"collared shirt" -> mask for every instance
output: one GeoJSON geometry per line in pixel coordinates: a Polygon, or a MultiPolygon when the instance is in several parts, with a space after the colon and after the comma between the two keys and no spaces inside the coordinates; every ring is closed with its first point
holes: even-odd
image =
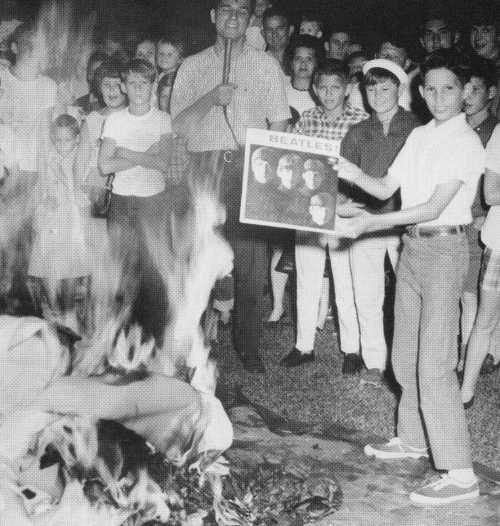
{"type": "MultiPolygon", "coordinates": [[[[494,130],[499,121],[495,116],[490,113],[479,125],[474,128],[474,130],[478,135],[484,147],[488,144],[494,130]]],[[[488,208],[483,198],[482,183],[482,178],[478,187],[474,201],[471,207],[472,217],[474,218],[486,215],[488,208]]]]}
{"type": "Polygon", "coordinates": [[[292,133],[323,138],[330,140],[342,140],[347,133],[350,127],[368,118],[370,116],[364,111],[346,104],[345,108],[341,115],[333,123],[328,119],[324,110],[321,106],[316,107],[306,110],[292,129],[292,133]]]}
{"type": "MultiPolygon", "coordinates": [[[[496,251],[500,251],[500,205],[492,205],[489,210],[486,220],[481,231],[481,239],[486,246],[492,250],[496,251]]],[[[486,148],[486,168],[496,175],[500,176],[500,125],[496,127],[486,148]]]]}
{"type": "MultiPolygon", "coordinates": [[[[227,107],[227,115],[229,123],[239,144],[244,146],[247,127],[267,129],[268,123],[283,121],[291,118],[286,96],[284,76],[277,61],[265,52],[256,50],[245,43],[242,52],[230,65],[229,81],[237,86],[232,101],[227,107]]],[[[224,59],[224,51],[213,46],[184,60],[179,69],[173,89],[171,104],[171,113],[173,118],[221,83],[224,59]]],[[[188,138],[188,150],[197,152],[238,148],[221,106],[211,108],[206,116],[201,120],[198,130],[188,138]]]]}
{"type": "Polygon", "coordinates": [[[471,207],[476,192],[478,181],[485,168],[485,151],[478,136],[466,121],[465,114],[462,113],[439,125],[433,120],[426,125],[414,129],[389,170],[389,175],[397,179],[400,184],[403,210],[428,202],[438,185],[458,180],[463,182],[459,190],[437,219],[423,223],[425,226],[469,224],[472,220],[471,207]]]}
{"type": "Polygon", "coordinates": [[[485,148],[488,143],[495,128],[499,121],[493,114],[489,113],[487,117],[478,125],[474,129],[479,136],[483,145],[485,148]]]}
{"type": "MultiPolygon", "coordinates": [[[[324,139],[341,141],[347,133],[350,127],[368,118],[369,114],[358,108],[353,107],[348,103],[346,103],[343,111],[339,117],[333,122],[328,119],[323,107],[319,106],[305,111],[292,130],[293,133],[309,136],[319,137],[324,139]]],[[[336,158],[332,167],[333,170],[338,170],[338,159],[336,158]]],[[[341,181],[339,179],[339,184],[338,193],[344,195],[341,181]]]]}
{"type": "MultiPolygon", "coordinates": [[[[364,173],[375,178],[385,177],[392,163],[405,143],[412,130],[418,126],[419,122],[413,114],[400,107],[390,122],[387,135],[384,134],[383,124],[375,114],[368,119],[350,128],[341,145],[341,156],[361,168],[364,173]]],[[[379,200],[354,187],[349,192],[349,197],[366,205],[368,211],[375,213],[380,213],[397,210],[400,206],[400,199],[398,193],[385,201],[379,200]]]]}

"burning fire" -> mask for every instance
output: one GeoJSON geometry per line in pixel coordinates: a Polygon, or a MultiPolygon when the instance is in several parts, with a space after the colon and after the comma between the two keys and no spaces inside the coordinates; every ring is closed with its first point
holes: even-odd
{"type": "MultiPolygon", "coordinates": [[[[146,336],[138,325],[130,325],[131,307],[130,284],[134,278],[124,261],[114,259],[105,236],[92,245],[92,274],[90,294],[81,300],[87,319],[81,341],[75,344],[71,375],[77,376],[102,375],[108,372],[128,381],[138,381],[143,375],[158,374],[180,378],[190,383],[200,394],[199,414],[188,422],[182,415],[165,426],[173,438],[166,447],[169,460],[174,456],[176,465],[189,464],[212,484],[215,501],[222,499],[220,477],[228,473],[227,466],[216,459],[232,442],[232,427],[219,401],[215,398],[216,366],[209,359],[209,348],[205,344],[200,322],[216,280],[232,270],[232,250],[219,232],[225,219],[225,212],[212,185],[203,182],[217,177],[207,166],[205,174],[191,173],[187,185],[189,204],[181,213],[172,213],[159,238],[146,229],[149,250],[167,289],[168,309],[164,338],[161,345],[146,336]],[[184,428],[194,426],[194,432],[186,433],[184,428]],[[174,443],[189,437],[189,443],[174,443]]],[[[55,452],[64,474],[64,489],[57,499],[49,495],[44,501],[43,492],[29,506],[31,519],[46,526],[73,526],[139,524],[154,519],[167,521],[178,498],[153,477],[146,461],[127,470],[127,455],[119,439],[104,452],[107,435],[99,435],[103,423],[72,415],[48,415],[29,409],[22,416],[24,423],[37,416],[38,428],[18,426],[19,443],[34,442],[30,451],[42,457],[49,451],[55,452]],[[88,486],[93,479],[99,480],[100,490],[89,499],[88,486]]],[[[58,83],[68,80],[76,56],[88,55],[93,19],[89,18],[78,33],[71,22],[73,14],[69,2],[52,2],[42,9],[39,21],[36,47],[47,70],[58,83]]],[[[0,213],[0,251],[3,259],[2,292],[7,293],[16,279],[25,274],[30,247],[29,224],[32,219],[29,198],[32,189],[12,172],[3,188],[5,198],[0,213]],[[18,258],[20,245],[26,258],[18,258]]],[[[0,452],[0,513],[9,508],[13,491],[17,498],[23,489],[16,480],[16,472],[11,469],[16,458],[4,463],[0,452]]],[[[87,228],[89,218],[84,218],[81,225],[87,228]]]]}
{"type": "MultiPolygon", "coordinates": [[[[188,464],[211,484],[216,503],[222,499],[220,477],[228,473],[227,466],[217,458],[232,442],[232,427],[219,401],[215,398],[216,366],[209,358],[210,349],[205,343],[200,323],[216,280],[228,274],[232,268],[232,251],[220,232],[226,213],[218,199],[217,185],[209,183],[218,179],[213,166],[207,165],[189,175],[186,187],[189,195],[186,209],[172,214],[158,238],[145,226],[148,249],[167,289],[168,307],[164,338],[161,344],[146,336],[138,325],[130,325],[133,282],[135,278],[124,259],[117,260],[112,254],[106,235],[92,242],[92,273],[90,293],[81,299],[80,309],[87,315],[81,341],[75,343],[72,364],[72,375],[81,377],[110,374],[130,383],[158,373],[188,381],[200,394],[199,414],[187,421],[182,414],[165,426],[172,438],[166,447],[168,459],[178,465],[188,464]],[[194,428],[193,432],[185,433],[189,426],[194,428]]],[[[42,457],[49,451],[55,453],[64,474],[64,489],[58,498],[38,496],[31,504],[31,519],[46,526],[141,524],[154,518],[167,522],[177,498],[153,477],[146,461],[129,469],[126,464],[130,459],[119,439],[105,447],[110,438],[102,431],[104,423],[72,415],[49,415],[31,408],[18,416],[26,423],[38,421],[37,427],[18,425],[19,444],[34,443],[30,450],[42,457]],[[99,480],[100,490],[89,499],[88,486],[93,479],[99,480]]],[[[71,2],[53,1],[41,6],[35,47],[46,72],[60,85],[70,80],[78,60],[87,58],[92,50],[91,39],[95,18],[91,16],[77,27],[71,2]]],[[[33,208],[29,205],[34,183],[11,172],[3,187],[4,200],[0,213],[0,250],[3,266],[1,293],[7,293],[19,277],[25,275],[31,243],[29,231],[33,208]]],[[[12,469],[13,458],[4,464],[0,450],[0,515],[8,508],[12,491],[17,497],[22,491],[12,469]]],[[[48,128],[40,132],[40,142],[48,140],[48,128]]],[[[82,218],[82,228],[89,228],[90,218],[82,218]]]]}

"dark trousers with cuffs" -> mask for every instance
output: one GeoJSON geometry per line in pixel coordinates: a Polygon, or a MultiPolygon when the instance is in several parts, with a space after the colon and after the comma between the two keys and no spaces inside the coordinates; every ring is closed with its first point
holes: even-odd
{"type": "Polygon", "coordinates": [[[242,223],[239,220],[244,159],[243,151],[237,151],[221,157],[221,168],[220,199],[226,208],[227,218],[224,227],[224,233],[234,253],[234,285],[235,307],[233,322],[233,342],[235,351],[240,358],[247,359],[258,356],[263,328],[264,307],[263,300],[264,287],[267,281],[269,259],[267,247],[270,229],[262,226],[242,223]]]}

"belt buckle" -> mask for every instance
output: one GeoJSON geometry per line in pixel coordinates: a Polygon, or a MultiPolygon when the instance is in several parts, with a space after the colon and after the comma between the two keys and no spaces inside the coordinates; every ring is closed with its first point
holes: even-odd
{"type": "Polygon", "coordinates": [[[225,150],[227,151],[224,151],[223,156],[224,162],[228,163],[232,163],[233,159],[233,151],[229,150],[225,150]]]}

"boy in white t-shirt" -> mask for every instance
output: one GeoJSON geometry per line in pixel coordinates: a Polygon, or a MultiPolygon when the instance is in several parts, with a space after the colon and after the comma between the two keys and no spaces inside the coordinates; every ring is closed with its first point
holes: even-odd
{"type": "Polygon", "coordinates": [[[128,94],[129,106],[108,116],[103,127],[101,148],[99,154],[99,167],[103,175],[114,173],[113,191],[108,216],[108,227],[114,252],[137,262],[140,276],[133,317],[160,343],[163,335],[164,317],[164,303],[162,282],[151,260],[146,242],[146,229],[156,235],[165,215],[165,172],[168,168],[172,149],[172,134],[170,116],[151,105],[156,73],[154,66],[147,61],[135,58],[124,70],[122,77],[122,90],[128,94]]]}
{"type": "Polygon", "coordinates": [[[469,254],[465,225],[472,222],[471,207],[485,163],[485,155],[480,139],[467,122],[461,110],[470,87],[471,70],[465,58],[453,50],[441,50],[429,56],[421,67],[423,84],[419,90],[434,118],[429,124],[414,129],[384,178],[371,178],[349,163],[342,163],[340,175],[380,199],[386,199],[400,187],[402,203],[401,211],[375,215],[364,212],[349,221],[340,234],[355,238],[365,232],[381,230],[396,225],[408,225],[403,240],[403,249],[397,270],[394,335],[392,360],[395,377],[403,389],[398,408],[397,437],[384,444],[370,444],[365,447],[365,454],[382,459],[394,459],[428,457],[431,450],[435,468],[447,473],[434,482],[410,493],[410,500],[416,505],[441,505],[479,496],[478,481],[473,471],[467,423],[455,369],[460,300],[467,271],[469,254]]]}

